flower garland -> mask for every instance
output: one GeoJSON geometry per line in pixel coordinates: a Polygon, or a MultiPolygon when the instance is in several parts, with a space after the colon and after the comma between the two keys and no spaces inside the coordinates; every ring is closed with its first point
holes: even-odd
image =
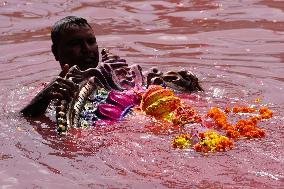
{"type": "MultiPolygon", "coordinates": [[[[160,86],[153,85],[149,87],[143,95],[140,106],[141,110],[147,114],[152,116],[156,119],[161,120],[165,120],[171,122],[175,126],[183,127],[187,124],[192,123],[202,123],[202,119],[198,114],[191,106],[183,104],[180,98],[176,97],[173,92],[169,89],[165,89],[160,86]]],[[[172,146],[175,148],[183,149],[191,147],[194,147],[195,150],[199,152],[206,152],[225,151],[231,149],[233,146],[233,142],[228,138],[217,133],[213,131],[207,131],[198,134],[197,132],[188,134],[181,134],[175,137],[172,141],[172,146]]]]}
{"type": "Polygon", "coordinates": [[[258,110],[259,114],[259,115],[249,117],[246,119],[241,119],[237,121],[236,125],[233,125],[227,122],[227,114],[231,112],[235,113],[252,113],[258,111],[254,108],[250,107],[234,107],[231,111],[230,108],[225,108],[225,109],[224,113],[220,108],[216,107],[213,107],[207,114],[207,116],[213,119],[217,127],[218,127],[226,131],[226,135],[230,138],[236,139],[241,137],[242,136],[248,138],[260,138],[265,136],[265,134],[264,130],[257,127],[257,123],[262,120],[271,118],[273,113],[266,107],[262,107],[258,110]]]}
{"type": "Polygon", "coordinates": [[[233,144],[232,140],[227,137],[224,136],[216,133],[217,132],[211,131],[207,131],[203,133],[201,133],[199,134],[200,142],[198,142],[195,146],[194,144],[194,149],[198,152],[203,152],[205,153],[210,152],[214,152],[216,151],[221,152],[229,150],[233,148],[233,144]]]}
{"type": "Polygon", "coordinates": [[[172,123],[176,125],[183,126],[189,123],[200,123],[202,122],[201,118],[196,111],[191,106],[187,105],[181,105],[183,106],[179,106],[174,112],[171,119],[172,123]]]}
{"type": "MultiPolygon", "coordinates": [[[[218,134],[214,131],[208,131],[199,133],[197,137],[193,135],[189,134],[181,134],[173,138],[172,143],[172,147],[182,149],[193,147],[197,152],[205,152],[203,153],[212,152],[221,152],[229,150],[233,148],[233,143],[232,139],[237,139],[241,137],[252,138],[260,138],[265,136],[264,130],[257,127],[257,123],[262,120],[268,119],[272,118],[273,112],[266,107],[260,107],[259,110],[253,107],[236,107],[238,106],[232,108],[226,107],[224,111],[217,107],[214,107],[209,110],[207,114],[208,117],[212,118],[217,127],[220,128],[226,132],[226,136],[218,134]],[[239,119],[235,125],[230,124],[227,119],[229,113],[235,114],[244,113],[253,113],[257,112],[258,110],[259,115],[251,116],[246,119],[239,119]]],[[[178,123],[179,125],[183,125],[182,121],[188,119],[185,115],[193,116],[189,113],[185,114],[184,111],[178,110],[175,119],[173,119],[173,124],[178,123]]],[[[197,118],[197,123],[202,121],[197,118]]]]}
{"type": "Polygon", "coordinates": [[[175,148],[184,149],[190,147],[192,144],[191,139],[191,135],[189,134],[181,134],[179,135],[174,137],[173,141],[172,142],[173,147],[175,148]]]}
{"type": "Polygon", "coordinates": [[[199,135],[197,136],[189,134],[181,134],[175,137],[172,141],[172,146],[175,148],[183,149],[187,148],[192,147],[198,152],[205,152],[203,153],[212,152],[217,152],[215,151],[221,152],[229,150],[233,148],[233,143],[231,139],[222,135],[218,134],[214,131],[207,131],[205,132],[199,133],[199,135]]]}

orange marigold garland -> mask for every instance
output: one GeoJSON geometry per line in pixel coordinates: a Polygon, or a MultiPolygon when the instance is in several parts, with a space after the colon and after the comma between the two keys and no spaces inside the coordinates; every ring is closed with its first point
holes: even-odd
{"type": "MultiPolygon", "coordinates": [[[[229,150],[233,148],[233,143],[231,139],[237,139],[241,137],[252,138],[258,138],[266,136],[264,130],[257,127],[257,123],[262,120],[271,118],[273,113],[266,107],[261,107],[258,111],[259,115],[252,116],[245,119],[239,119],[234,126],[227,121],[229,113],[235,114],[244,113],[254,113],[258,110],[254,107],[244,107],[246,106],[238,107],[236,106],[232,108],[226,107],[224,111],[217,107],[212,108],[208,111],[207,116],[213,119],[217,127],[225,131],[226,136],[220,135],[213,131],[209,131],[192,134],[181,134],[175,137],[172,141],[172,147],[182,149],[192,147],[199,152],[220,152],[229,150]]],[[[202,123],[201,117],[197,113],[191,106],[183,104],[180,98],[176,97],[171,89],[165,89],[160,86],[150,86],[142,96],[140,109],[148,115],[150,115],[159,120],[163,120],[168,121],[179,127],[191,123],[202,123]]]]}
{"type": "Polygon", "coordinates": [[[265,136],[265,133],[263,129],[257,127],[257,123],[262,120],[272,118],[273,112],[266,107],[260,107],[258,111],[255,107],[235,107],[231,109],[227,107],[223,112],[219,107],[214,107],[208,111],[207,116],[213,119],[217,127],[225,131],[227,137],[220,135],[213,131],[208,131],[200,133],[198,138],[199,142],[192,146],[192,144],[190,135],[185,135],[183,134],[176,137],[172,140],[173,147],[182,149],[190,147],[194,147],[197,152],[205,152],[203,153],[212,152],[218,152],[225,151],[229,150],[233,148],[233,143],[230,138],[234,139],[238,139],[242,136],[248,138],[260,138],[265,136]],[[231,113],[235,114],[240,113],[253,113],[259,111],[259,115],[252,116],[245,119],[239,119],[235,125],[230,124],[227,120],[228,118],[227,114],[231,113]]]}
{"type": "Polygon", "coordinates": [[[261,120],[262,119],[268,119],[272,118],[273,113],[272,113],[271,109],[270,111],[267,107],[261,107],[259,110],[261,120]]]}
{"type": "MultiPolygon", "coordinates": [[[[239,136],[243,136],[247,138],[257,138],[264,137],[265,133],[263,129],[258,128],[257,125],[258,121],[265,119],[268,119],[272,117],[272,111],[270,110],[266,107],[261,107],[259,110],[260,115],[253,116],[246,119],[242,119],[238,121],[237,122],[235,126],[234,126],[227,122],[227,114],[231,112],[229,108],[225,108],[225,109],[224,113],[220,108],[214,107],[207,113],[208,117],[212,118],[217,126],[218,127],[226,131],[226,135],[231,138],[235,139],[241,137],[239,136]]],[[[251,113],[256,112],[256,109],[252,107],[234,107],[232,110],[233,113],[251,113]]]]}
{"type": "Polygon", "coordinates": [[[200,123],[202,122],[201,118],[198,114],[191,106],[185,105],[177,108],[173,114],[172,119],[173,124],[181,126],[184,126],[185,124],[192,123],[200,123]]]}
{"type": "Polygon", "coordinates": [[[257,110],[253,107],[248,107],[242,106],[244,107],[233,107],[232,111],[235,113],[252,113],[256,111],[257,110]]]}
{"type": "MultiPolygon", "coordinates": [[[[236,130],[235,130],[233,126],[227,122],[227,117],[225,113],[220,110],[222,109],[215,107],[213,107],[207,114],[208,117],[212,118],[215,122],[216,126],[226,131],[227,132],[226,135],[231,138],[239,138],[241,134],[236,130]]],[[[230,112],[227,107],[225,110],[225,112],[230,112]]]]}

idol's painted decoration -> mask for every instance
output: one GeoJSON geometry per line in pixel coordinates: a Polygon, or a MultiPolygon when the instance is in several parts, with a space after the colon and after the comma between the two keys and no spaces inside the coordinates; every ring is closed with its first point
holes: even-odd
{"type": "Polygon", "coordinates": [[[130,66],[126,65],[118,68],[112,69],[112,64],[102,64],[100,69],[91,69],[81,73],[86,76],[86,79],[80,83],[80,88],[70,102],[64,101],[58,102],[56,117],[57,119],[57,132],[61,135],[65,133],[72,127],[79,128],[96,127],[102,125],[107,126],[122,120],[128,115],[141,114],[152,117],[156,122],[169,124],[176,128],[180,128],[180,133],[173,137],[171,144],[173,148],[182,149],[193,149],[198,152],[208,153],[209,152],[221,152],[233,149],[235,141],[241,139],[261,138],[265,136],[265,130],[258,126],[259,122],[272,118],[273,112],[264,106],[259,108],[242,106],[230,108],[213,107],[208,111],[206,115],[200,116],[196,110],[189,104],[184,103],[175,93],[175,91],[184,92],[203,91],[196,76],[189,72],[185,71],[162,73],[155,69],[144,77],[141,70],[140,66],[130,66]],[[213,124],[209,129],[203,122],[203,118],[210,119],[213,124]],[[194,124],[189,132],[185,132],[182,128],[189,127],[194,124]]]}

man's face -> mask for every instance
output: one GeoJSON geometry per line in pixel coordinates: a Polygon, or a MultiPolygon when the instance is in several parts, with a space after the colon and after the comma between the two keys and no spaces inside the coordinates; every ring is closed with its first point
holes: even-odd
{"type": "Polygon", "coordinates": [[[98,65],[99,59],[99,54],[98,47],[94,33],[92,29],[88,25],[84,26],[72,25],[67,28],[62,32],[60,36],[61,38],[57,45],[56,49],[55,58],[59,61],[62,68],[66,63],[71,67],[75,65],[79,66],[80,70],[85,70],[89,68],[94,68],[98,65]]]}

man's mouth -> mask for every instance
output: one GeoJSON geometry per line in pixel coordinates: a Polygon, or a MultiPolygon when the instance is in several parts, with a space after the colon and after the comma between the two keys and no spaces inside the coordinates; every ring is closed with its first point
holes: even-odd
{"type": "Polygon", "coordinates": [[[96,57],[84,57],[83,59],[83,63],[84,62],[88,64],[96,62],[96,57]]]}

